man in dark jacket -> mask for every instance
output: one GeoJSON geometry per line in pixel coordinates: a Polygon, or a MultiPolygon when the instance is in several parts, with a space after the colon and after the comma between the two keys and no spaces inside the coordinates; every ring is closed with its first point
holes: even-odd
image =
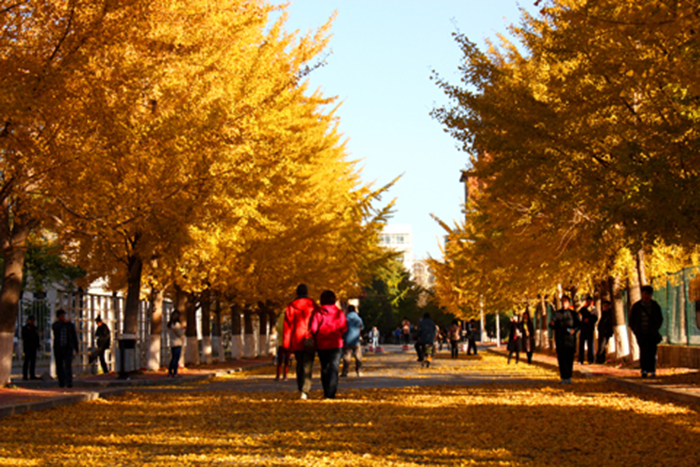
{"type": "Polygon", "coordinates": [[[37,352],[40,347],[40,337],[35,322],[34,316],[29,316],[26,323],[22,329],[23,350],[24,354],[23,371],[23,380],[34,380],[38,379],[35,374],[37,352]]]}
{"type": "Polygon", "coordinates": [[[587,360],[590,365],[594,362],[594,337],[595,325],[598,319],[598,317],[592,312],[593,304],[593,300],[591,296],[586,296],[586,300],[584,305],[579,311],[579,316],[581,324],[581,328],[579,340],[579,346],[578,357],[580,365],[584,363],[584,353],[587,353],[587,360]]]}
{"type": "Polygon", "coordinates": [[[549,323],[549,327],[553,329],[560,375],[562,384],[571,384],[571,380],[573,369],[574,358],[576,347],[576,334],[580,325],[578,316],[571,304],[570,298],[566,295],[562,297],[562,309],[554,312],[552,321],[549,323]]]}
{"type": "Polygon", "coordinates": [[[59,382],[59,387],[72,387],[72,364],[73,352],[79,353],[79,346],[77,336],[74,324],[66,319],[66,312],[60,308],[57,312],[57,320],[52,324],[53,336],[53,348],[55,357],[56,371],[59,382]]]}
{"type": "Polygon", "coordinates": [[[659,330],[663,322],[663,315],[660,306],[656,301],[652,300],[653,292],[653,288],[647,285],[641,288],[642,299],[633,305],[630,316],[630,327],[636,336],[640,351],[640,358],[641,374],[644,379],[648,376],[655,377],[655,372],[657,345],[661,340],[661,336],[659,330]]]}
{"type": "Polygon", "coordinates": [[[419,322],[417,330],[417,340],[415,347],[418,357],[418,361],[424,361],[426,356],[426,349],[428,345],[433,345],[437,331],[435,322],[431,320],[430,313],[425,312],[423,319],[419,322]]]}
{"type": "Polygon", "coordinates": [[[605,299],[602,303],[602,309],[600,319],[598,323],[598,350],[595,363],[602,364],[606,362],[606,348],[610,338],[613,336],[613,331],[614,327],[611,302],[605,299]]]}
{"type": "Polygon", "coordinates": [[[103,321],[99,315],[96,319],[97,327],[95,334],[96,342],[96,347],[89,357],[89,362],[92,363],[98,358],[99,358],[102,371],[106,374],[110,372],[105,359],[105,351],[110,348],[111,340],[111,336],[109,328],[103,321]]]}

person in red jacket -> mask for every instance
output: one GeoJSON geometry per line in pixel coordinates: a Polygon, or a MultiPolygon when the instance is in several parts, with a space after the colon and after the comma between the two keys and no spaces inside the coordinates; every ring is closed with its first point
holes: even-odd
{"type": "Polygon", "coordinates": [[[320,297],[321,308],[312,316],[311,327],[311,333],[315,338],[321,366],[321,376],[324,393],[324,398],[334,399],[337,391],[340,359],[343,346],[343,335],[347,329],[347,322],[345,314],[336,305],[336,296],[331,290],[325,290],[320,297]]]}
{"type": "Polygon", "coordinates": [[[309,326],[312,315],[319,307],[313,300],[308,297],[308,289],[306,285],[302,284],[296,288],[297,298],[286,307],[283,331],[283,347],[288,350],[294,352],[296,362],[297,384],[301,399],[307,399],[311,388],[312,366],[316,351],[304,349],[304,341],[311,336],[309,326]]]}

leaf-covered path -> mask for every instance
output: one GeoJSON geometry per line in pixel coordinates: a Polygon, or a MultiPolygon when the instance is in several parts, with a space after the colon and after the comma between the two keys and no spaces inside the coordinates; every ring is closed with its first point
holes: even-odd
{"type": "Polygon", "coordinates": [[[310,401],[299,401],[292,382],[274,383],[270,367],[177,388],[159,388],[52,410],[7,417],[0,428],[0,465],[74,465],[79,464],[122,465],[542,465],[697,465],[696,451],[700,441],[700,416],[695,410],[659,399],[641,398],[595,377],[577,381],[573,386],[560,386],[553,371],[523,364],[509,366],[503,357],[489,354],[456,362],[437,357],[434,368],[421,371],[411,353],[368,357],[366,377],[343,379],[338,400],[322,400],[317,382],[310,401]]]}

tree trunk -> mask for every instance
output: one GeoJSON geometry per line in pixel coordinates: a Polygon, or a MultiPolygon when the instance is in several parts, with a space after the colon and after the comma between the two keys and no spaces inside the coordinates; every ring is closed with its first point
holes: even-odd
{"type": "Polygon", "coordinates": [[[243,341],[241,313],[241,309],[236,303],[231,306],[232,337],[231,338],[231,355],[232,359],[239,359],[243,357],[243,341]]]}
{"type": "MultiPolygon", "coordinates": [[[[641,300],[641,290],[639,285],[637,272],[635,267],[635,270],[631,272],[627,281],[627,310],[628,323],[631,316],[631,311],[633,304],[641,300]]],[[[631,329],[628,328],[630,347],[632,359],[636,362],[639,358],[639,348],[634,334],[631,329]]]]}
{"type": "Polygon", "coordinates": [[[211,293],[209,289],[202,292],[200,300],[201,318],[202,348],[202,362],[206,364],[212,363],[212,350],[211,327],[210,312],[211,314],[211,293]]]}
{"type": "MultiPolygon", "coordinates": [[[[179,312],[180,317],[180,321],[183,326],[187,326],[187,303],[188,297],[187,293],[183,290],[177,285],[175,285],[175,301],[174,306],[175,310],[179,312]]],[[[184,368],[185,362],[185,353],[186,352],[182,351],[180,357],[179,366],[184,368]]],[[[187,339],[185,339],[185,346],[187,343],[187,339]]]]}
{"type": "Polygon", "coordinates": [[[257,336],[255,332],[253,318],[254,313],[250,306],[246,306],[244,309],[244,329],[245,333],[244,342],[244,356],[247,358],[254,358],[257,356],[258,352],[257,336]]]}
{"type": "Polygon", "coordinates": [[[620,281],[618,277],[609,277],[609,287],[612,300],[614,323],[615,321],[614,333],[616,356],[617,359],[627,359],[631,357],[630,353],[629,338],[628,330],[625,319],[625,312],[622,297],[622,289],[620,281]]]}
{"type": "Polygon", "coordinates": [[[640,287],[645,285],[649,285],[646,275],[645,260],[644,250],[640,249],[636,256],[636,270],[640,287]]]}
{"type": "Polygon", "coordinates": [[[222,331],[222,313],[221,302],[220,298],[217,298],[214,310],[214,320],[212,334],[212,343],[213,347],[216,352],[217,358],[219,362],[225,362],[225,357],[223,348],[222,331]]]}
{"type": "Polygon", "coordinates": [[[259,344],[258,355],[263,356],[268,356],[269,352],[269,330],[268,321],[269,311],[267,306],[265,303],[259,302],[258,306],[259,328],[259,344]]]}
{"type": "Polygon", "coordinates": [[[198,338],[197,333],[197,321],[196,317],[197,309],[197,303],[195,294],[187,293],[186,308],[187,321],[188,325],[185,333],[186,337],[185,360],[185,365],[196,365],[200,364],[200,355],[198,338]]]}
{"type": "Polygon", "coordinates": [[[150,299],[151,319],[150,336],[147,357],[147,370],[157,371],[161,366],[161,341],[163,305],[164,295],[163,290],[152,288],[150,299]]]}
{"type": "Polygon", "coordinates": [[[23,274],[23,268],[26,252],[26,242],[31,229],[31,223],[22,223],[16,219],[11,227],[11,220],[7,208],[3,205],[4,209],[1,229],[0,240],[3,250],[4,267],[2,285],[0,289],[0,387],[3,387],[10,382],[11,375],[15,325],[17,319],[21,294],[23,274]]]}
{"type": "Polygon", "coordinates": [[[128,258],[128,284],[126,302],[124,312],[124,316],[122,340],[134,340],[137,338],[139,305],[140,301],[141,281],[143,263],[141,259],[138,255],[133,255],[128,258]]]}

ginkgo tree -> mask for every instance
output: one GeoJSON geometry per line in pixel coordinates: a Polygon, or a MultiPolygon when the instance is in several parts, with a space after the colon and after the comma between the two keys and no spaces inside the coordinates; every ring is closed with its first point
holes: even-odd
{"type": "Polygon", "coordinates": [[[4,2],[0,10],[0,128],[0,238],[3,250],[3,276],[0,294],[0,386],[10,380],[12,345],[22,281],[24,257],[30,232],[43,224],[56,213],[51,204],[50,187],[63,176],[73,177],[62,169],[92,147],[87,135],[94,131],[95,122],[80,111],[92,84],[85,74],[95,54],[122,41],[124,26],[137,21],[148,2],[136,0],[76,0],[70,2],[28,0],[16,2],[4,2]]]}
{"type": "Polygon", "coordinates": [[[595,283],[611,274],[626,274],[636,281],[627,251],[651,251],[659,241],[691,247],[697,243],[698,122],[697,118],[698,64],[693,51],[697,49],[697,8],[690,3],[557,0],[545,2],[537,17],[524,13],[521,25],[510,29],[520,44],[516,45],[503,38],[500,49],[492,45],[485,54],[464,36],[456,36],[465,56],[464,81],[469,87],[454,86],[438,77],[438,83],[455,104],[435,110],[434,114],[472,155],[471,173],[483,183],[479,200],[471,205],[466,226],[454,235],[464,239],[449,247],[444,266],[436,265],[446,283],[439,286],[446,293],[462,292],[469,286],[479,293],[490,293],[498,304],[500,296],[515,304],[522,294],[547,293],[559,283],[595,283]]]}

